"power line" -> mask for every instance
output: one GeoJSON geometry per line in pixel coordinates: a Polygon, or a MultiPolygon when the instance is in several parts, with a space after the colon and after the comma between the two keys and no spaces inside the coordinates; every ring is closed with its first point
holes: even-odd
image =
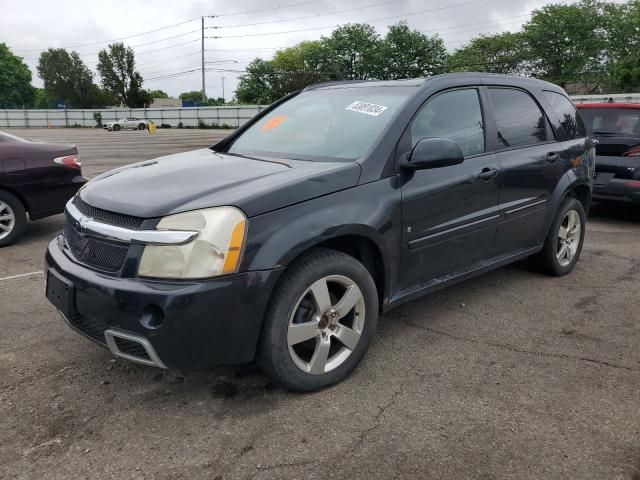
{"type": "Polygon", "coordinates": [[[206,27],[209,29],[238,28],[242,27],[262,25],[274,23],[278,23],[301,20],[344,13],[352,12],[385,5],[404,2],[407,0],[388,0],[390,1],[381,2],[374,4],[353,8],[341,10],[337,10],[332,12],[316,14],[290,18],[251,23],[231,25],[206,27]]]}
{"type": "MultiPolygon", "coordinates": [[[[99,45],[109,43],[115,42],[149,34],[164,30],[188,23],[200,18],[201,17],[197,17],[174,24],[148,31],[130,35],[113,39],[91,43],[82,44],[65,46],[54,48],[63,48],[68,49],[99,45]]],[[[24,52],[43,51],[48,49],[44,48],[42,49],[23,49],[15,50],[15,52],[24,52]]]]}
{"type": "Polygon", "coordinates": [[[309,1],[299,2],[260,9],[248,11],[231,13],[223,14],[217,14],[208,17],[213,18],[233,16],[248,14],[258,13],[280,9],[308,5],[323,2],[327,0],[311,0],[309,1]]]}
{"type": "MultiPolygon", "coordinates": [[[[343,23],[341,24],[337,24],[320,27],[313,27],[301,29],[284,31],[272,32],[256,33],[235,35],[215,36],[211,36],[206,38],[220,39],[248,37],[274,35],[311,31],[331,28],[335,28],[349,24],[347,23],[343,23]]],[[[415,15],[444,10],[446,9],[478,3],[486,1],[487,0],[471,0],[466,2],[430,9],[422,10],[399,15],[380,17],[374,19],[362,20],[364,22],[373,22],[383,20],[406,17],[411,15],[415,15]]]]}

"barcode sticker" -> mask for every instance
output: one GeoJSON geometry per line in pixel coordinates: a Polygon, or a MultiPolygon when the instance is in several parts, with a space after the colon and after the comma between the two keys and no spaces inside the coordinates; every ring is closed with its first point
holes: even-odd
{"type": "Polygon", "coordinates": [[[349,105],[344,109],[356,112],[361,113],[372,116],[378,116],[385,111],[389,107],[380,105],[369,103],[361,101],[356,101],[349,105]]]}

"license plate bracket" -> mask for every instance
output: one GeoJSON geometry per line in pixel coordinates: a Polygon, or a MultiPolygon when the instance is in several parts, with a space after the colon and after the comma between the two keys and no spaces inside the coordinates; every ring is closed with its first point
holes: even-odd
{"type": "Polygon", "coordinates": [[[50,268],[47,272],[46,293],[47,298],[65,317],[70,318],[75,314],[75,297],[74,286],[72,282],[61,275],[56,271],[50,268]]]}

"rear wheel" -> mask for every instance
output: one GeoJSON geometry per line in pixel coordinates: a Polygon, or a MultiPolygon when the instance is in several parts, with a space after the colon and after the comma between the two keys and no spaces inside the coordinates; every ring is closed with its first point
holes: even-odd
{"type": "Polygon", "coordinates": [[[140,123],[138,126],[138,130],[144,130],[146,129],[146,125],[144,123],[140,123]]]}
{"type": "Polygon", "coordinates": [[[16,241],[25,230],[27,221],[27,217],[25,209],[20,200],[10,193],[5,191],[0,190],[0,247],[8,246],[16,241]]]}
{"type": "Polygon", "coordinates": [[[261,369],[275,381],[292,390],[301,391],[316,391],[346,378],[359,363],[368,349],[376,330],[378,315],[378,298],[375,284],[367,269],[353,257],[333,250],[318,249],[298,260],[284,275],[272,298],[266,317],[258,351],[257,362],[261,369]]]}
{"type": "Polygon", "coordinates": [[[557,213],[546,240],[542,251],[531,258],[532,265],[545,273],[559,276],[564,275],[572,271],[579,258],[583,245],[585,233],[586,217],[584,207],[580,201],[575,198],[569,197],[563,203],[557,213]]]}

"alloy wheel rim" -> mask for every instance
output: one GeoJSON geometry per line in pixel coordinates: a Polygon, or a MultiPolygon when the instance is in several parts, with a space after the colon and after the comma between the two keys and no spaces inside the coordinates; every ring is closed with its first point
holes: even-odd
{"type": "Polygon", "coordinates": [[[10,235],[13,230],[15,226],[15,215],[12,209],[7,203],[0,201],[0,241],[10,235]]]}
{"type": "Polygon", "coordinates": [[[560,225],[558,233],[558,237],[556,257],[560,265],[564,267],[570,264],[576,255],[580,243],[581,229],[581,222],[579,214],[576,210],[569,210],[560,225]]]}
{"type": "Polygon", "coordinates": [[[319,375],[329,372],[342,365],[356,348],[362,335],[365,322],[365,302],[361,290],[355,282],[346,276],[338,275],[330,275],[317,280],[300,296],[289,319],[287,338],[288,349],[292,360],[298,368],[308,374],[319,375]]]}

